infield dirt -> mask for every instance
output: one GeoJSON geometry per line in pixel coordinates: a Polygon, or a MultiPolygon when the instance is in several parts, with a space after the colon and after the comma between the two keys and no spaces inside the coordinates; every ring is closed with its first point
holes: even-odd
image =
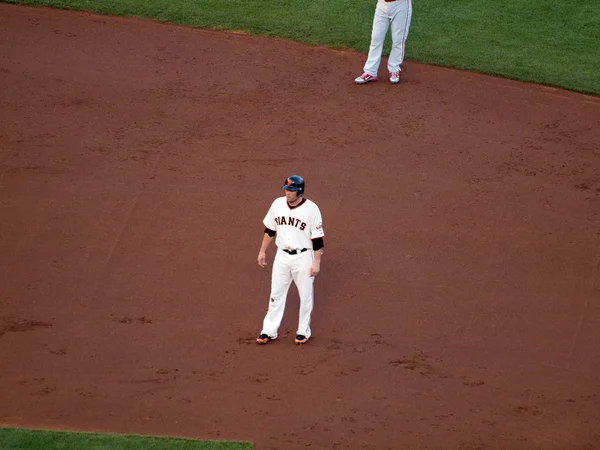
{"type": "Polygon", "coordinates": [[[256,449],[600,449],[600,99],[560,90],[407,62],[398,87],[384,81],[356,87],[365,55],[242,35],[205,31],[139,20],[0,4],[0,425],[102,431],[255,441],[256,449]],[[293,343],[299,299],[292,288],[279,340],[260,347],[255,342],[268,301],[270,273],[255,264],[263,230],[261,222],[286,175],[300,173],[307,181],[306,196],[318,203],[324,216],[326,251],[317,281],[312,341],[300,348],[293,343]]]}

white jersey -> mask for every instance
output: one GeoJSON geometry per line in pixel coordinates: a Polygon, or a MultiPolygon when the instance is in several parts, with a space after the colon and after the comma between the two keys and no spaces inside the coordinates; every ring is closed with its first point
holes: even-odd
{"type": "Polygon", "coordinates": [[[263,221],[265,227],[276,232],[276,244],[278,248],[289,250],[312,249],[312,239],[324,237],[324,233],[321,214],[317,205],[313,202],[307,199],[303,199],[301,203],[295,207],[291,207],[287,202],[286,197],[280,197],[273,202],[268,212],[263,221]]]}

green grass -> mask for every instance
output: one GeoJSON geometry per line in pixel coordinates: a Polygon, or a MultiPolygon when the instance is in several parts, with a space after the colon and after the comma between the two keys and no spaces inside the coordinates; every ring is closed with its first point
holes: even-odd
{"type": "Polygon", "coordinates": [[[410,43],[419,61],[481,72],[522,80],[557,86],[588,93],[600,94],[600,10],[596,1],[578,0],[563,2],[552,0],[513,0],[498,2],[484,0],[452,1],[450,20],[442,14],[436,2],[423,2],[422,7],[427,23],[413,29],[410,43]]]}
{"type": "MultiPolygon", "coordinates": [[[[479,0],[429,0],[414,2],[413,18],[406,48],[406,59],[549,85],[596,95],[600,95],[600,9],[596,0],[507,0],[501,1],[479,0]]],[[[343,49],[351,49],[367,53],[369,44],[375,0],[97,0],[0,0],[9,3],[91,11],[103,14],[143,17],[208,29],[233,30],[343,49]]],[[[389,55],[389,38],[383,53],[389,55]]]]}
{"type": "Polygon", "coordinates": [[[159,437],[128,435],[71,432],[40,430],[32,430],[12,428],[0,428],[0,450],[133,450],[253,450],[253,444],[246,442],[202,441],[169,437],[159,437]]]}

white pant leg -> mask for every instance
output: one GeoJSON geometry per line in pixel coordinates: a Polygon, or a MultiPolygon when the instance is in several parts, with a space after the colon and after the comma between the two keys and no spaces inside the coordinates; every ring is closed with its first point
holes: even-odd
{"type": "Polygon", "coordinates": [[[390,14],[391,22],[392,47],[388,61],[388,72],[400,72],[400,67],[404,59],[405,47],[405,42],[408,35],[412,13],[412,7],[411,0],[403,0],[392,3],[393,6],[390,14]]]}
{"type": "Polygon", "coordinates": [[[297,334],[302,335],[308,338],[311,336],[311,327],[310,329],[311,318],[314,302],[314,290],[313,285],[314,281],[314,277],[310,276],[310,268],[314,258],[313,251],[309,250],[298,257],[292,269],[292,275],[295,283],[298,289],[300,302],[298,327],[297,334]]]}
{"type": "Polygon", "coordinates": [[[380,64],[385,37],[390,25],[390,20],[388,14],[378,2],[375,12],[372,31],[371,42],[368,57],[363,69],[364,72],[375,77],[377,76],[378,70],[380,64]]]}
{"type": "Polygon", "coordinates": [[[263,326],[261,334],[266,334],[273,338],[278,337],[278,330],[282,320],[285,308],[287,295],[292,279],[292,268],[290,264],[289,256],[282,251],[278,250],[274,259],[272,271],[271,290],[268,310],[263,322],[263,326]]]}

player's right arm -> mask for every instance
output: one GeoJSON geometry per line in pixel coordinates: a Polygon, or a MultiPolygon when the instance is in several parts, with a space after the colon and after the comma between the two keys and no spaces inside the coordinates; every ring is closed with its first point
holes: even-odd
{"type": "Polygon", "coordinates": [[[267,265],[266,256],[266,250],[273,240],[275,236],[275,232],[265,227],[265,232],[263,236],[261,247],[259,251],[257,261],[260,267],[264,267],[267,265]]]}
{"type": "Polygon", "coordinates": [[[265,225],[265,229],[261,246],[258,256],[257,261],[260,267],[264,267],[267,265],[266,256],[266,250],[270,244],[274,239],[276,232],[277,225],[275,221],[275,217],[276,199],[272,204],[267,214],[263,220],[263,224],[265,225]]]}

